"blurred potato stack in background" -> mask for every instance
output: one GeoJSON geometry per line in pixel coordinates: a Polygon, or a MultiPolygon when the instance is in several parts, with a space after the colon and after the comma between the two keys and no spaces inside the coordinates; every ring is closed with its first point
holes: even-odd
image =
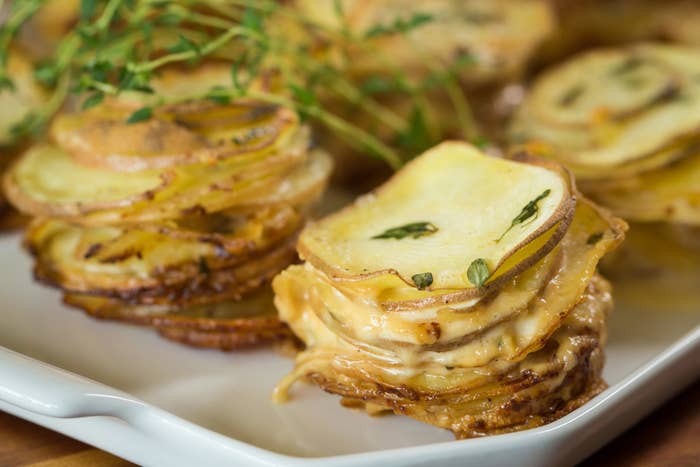
{"type": "Polygon", "coordinates": [[[510,128],[510,139],[515,147],[523,144],[530,150],[558,161],[573,170],[582,191],[620,216],[634,223],[625,245],[608,265],[607,272],[612,275],[638,276],[642,282],[671,298],[681,290],[694,294],[698,293],[697,281],[700,265],[697,239],[700,235],[700,50],[693,46],[656,43],[642,43],[584,52],[544,72],[535,79],[510,128]]]}
{"type": "MultiPolygon", "coordinates": [[[[312,27],[306,31],[325,53],[324,59],[343,72],[342,80],[328,83],[319,97],[325,105],[397,150],[404,163],[440,141],[450,138],[462,139],[480,144],[493,137],[512,103],[500,97],[504,87],[523,78],[530,60],[538,47],[555,28],[553,10],[547,0],[428,0],[424,1],[402,0],[375,1],[367,0],[296,0],[290,4],[312,27]]],[[[390,175],[385,166],[358,156],[358,148],[348,147],[332,132],[320,128],[315,132],[324,147],[334,147],[333,155],[337,162],[335,178],[346,184],[374,176],[366,186],[370,188],[390,175]]]]}
{"type": "Polygon", "coordinates": [[[4,184],[8,197],[16,207],[35,218],[26,232],[26,245],[36,259],[35,274],[40,281],[63,289],[66,302],[98,317],[152,325],[166,337],[192,345],[228,349],[290,338],[290,332],[277,318],[268,285],[272,277],[295,259],[294,244],[298,233],[325,186],[331,169],[330,158],[320,151],[310,149],[309,132],[293,110],[244,98],[225,103],[185,98],[219,79],[229,80],[229,68],[211,62],[190,70],[168,69],[152,83],[159,96],[178,94],[183,100],[155,108],[143,107],[150,95],[126,93],[79,112],[58,115],[50,126],[50,142],[32,146],[6,174],[4,184]]]}
{"type": "MultiPolygon", "coordinates": [[[[15,130],[28,116],[32,112],[44,105],[46,94],[45,90],[34,80],[32,64],[26,54],[18,49],[9,49],[7,53],[7,68],[12,77],[12,82],[2,84],[0,91],[0,173],[3,173],[26,144],[22,139],[15,136],[15,130]]],[[[24,220],[7,202],[4,196],[0,191],[0,230],[9,229],[21,226],[24,220]]]]}
{"type": "Polygon", "coordinates": [[[299,379],[308,379],[328,392],[343,396],[343,405],[365,408],[370,414],[391,411],[449,430],[462,439],[535,427],[556,419],[583,404],[606,386],[602,379],[607,316],[612,307],[610,284],[597,273],[598,260],[622,240],[626,224],[579,195],[569,172],[557,164],[522,154],[514,161],[487,156],[465,143],[445,142],[419,156],[378,189],[344,209],[310,225],[301,233],[298,248],[304,264],[287,267],[274,281],[275,301],[281,316],[307,346],[297,357],[294,371],[281,382],[275,395],[284,401],[290,386],[299,379]]]}

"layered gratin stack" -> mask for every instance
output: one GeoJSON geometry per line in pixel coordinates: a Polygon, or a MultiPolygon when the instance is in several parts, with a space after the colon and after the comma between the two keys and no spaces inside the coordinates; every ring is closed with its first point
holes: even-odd
{"type": "Polygon", "coordinates": [[[610,285],[595,272],[599,259],[621,241],[625,225],[579,195],[569,173],[558,165],[522,154],[509,161],[486,156],[467,144],[445,142],[414,160],[377,191],[358,199],[354,204],[304,229],[297,248],[305,264],[290,266],[274,280],[275,301],[281,317],[306,344],[306,350],[298,355],[294,371],[276,388],[276,400],[284,400],[292,384],[302,377],[343,398],[344,405],[362,407],[371,413],[393,411],[452,431],[460,438],[510,431],[541,425],[575,409],[605,387],[601,378],[607,314],[611,307],[610,285]]]}
{"type": "Polygon", "coordinates": [[[661,293],[691,292],[697,295],[697,275],[700,271],[698,238],[700,234],[700,50],[686,46],[661,44],[643,44],[625,47],[594,50],[577,56],[543,74],[534,83],[511,129],[511,139],[516,146],[524,143],[526,148],[564,164],[573,170],[583,192],[618,215],[634,223],[627,241],[615,263],[609,266],[609,272],[627,276],[635,275],[661,293]]]}
{"type": "MultiPolygon", "coordinates": [[[[295,112],[285,108],[247,100],[224,103],[184,99],[176,103],[150,107],[126,95],[78,113],[59,115],[51,126],[51,142],[30,148],[5,176],[5,189],[14,206],[35,218],[26,234],[26,246],[36,259],[35,274],[40,281],[63,289],[66,302],[98,317],[128,321],[155,326],[163,336],[194,345],[227,349],[288,338],[291,333],[277,318],[268,284],[271,278],[295,259],[295,240],[309,213],[309,206],[321,195],[330,171],[330,159],[320,151],[310,149],[308,128],[301,124],[295,112]]],[[[201,68],[184,73],[165,73],[155,85],[182,96],[218,76],[228,77],[228,67],[201,68]]]]}

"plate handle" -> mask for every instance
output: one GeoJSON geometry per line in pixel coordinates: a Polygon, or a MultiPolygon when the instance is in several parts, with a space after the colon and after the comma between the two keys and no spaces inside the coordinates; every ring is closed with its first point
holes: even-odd
{"type": "Polygon", "coordinates": [[[27,411],[40,415],[58,418],[70,418],[105,415],[128,420],[130,415],[146,407],[145,403],[126,394],[104,385],[4,348],[0,346],[0,400],[27,411]]]}

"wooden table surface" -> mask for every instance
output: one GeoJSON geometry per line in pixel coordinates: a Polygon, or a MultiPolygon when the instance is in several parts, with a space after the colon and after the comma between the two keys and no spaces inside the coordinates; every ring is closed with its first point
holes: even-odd
{"type": "MultiPolygon", "coordinates": [[[[700,466],[700,385],[699,381],[631,429],[582,463],[581,467],[613,466],[618,467],[683,467],[700,466]]],[[[67,467],[96,466],[126,466],[131,464],[104,452],[7,414],[0,412],[0,466],[67,467]]]]}

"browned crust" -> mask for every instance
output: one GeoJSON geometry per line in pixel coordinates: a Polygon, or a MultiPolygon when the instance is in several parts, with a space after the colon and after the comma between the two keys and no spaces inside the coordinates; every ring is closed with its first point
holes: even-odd
{"type": "Polygon", "coordinates": [[[167,283],[156,279],[151,285],[134,287],[127,285],[121,289],[92,288],[86,285],[64,283],[61,277],[39,261],[35,265],[34,272],[36,280],[50,286],[58,288],[70,293],[86,294],[119,299],[132,304],[186,304],[211,303],[231,299],[237,299],[267,283],[281,270],[296,259],[293,239],[263,257],[253,259],[242,265],[210,271],[203,271],[196,269],[190,274],[184,274],[167,283]]]}
{"type": "Polygon", "coordinates": [[[370,403],[372,412],[376,412],[378,408],[400,415],[405,415],[426,423],[451,430],[458,439],[477,437],[523,430],[551,423],[578,408],[601,392],[606,386],[600,375],[600,368],[590,362],[591,355],[600,349],[594,346],[581,351],[581,362],[567,374],[562,383],[550,392],[538,393],[534,396],[520,396],[519,391],[536,388],[538,384],[558,375],[557,370],[545,375],[536,375],[529,371],[505,386],[501,387],[497,393],[479,395],[482,407],[478,414],[451,414],[450,407],[459,407],[462,394],[456,392],[450,397],[433,397],[429,394],[421,395],[411,390],[401,392],[379,385],[363,383],[346,385],[322,373],[311,373],[306,376],[325,391],[343,397],[346,407],[350,401],[356,407],[365,407],[370,403]],[[440,418],[441,414],[448,419],[440,418]]]}
{"type": "Polygon", "coordinates": [[[184,327],[156,326],[158,333],[164,338],[195,347],[215,349],[226,351],[236,350],[270,344],[277,343],[281,344],[288,341],[294,342],[295,338],[289,329],[282,322],[275,326],[255,328],[253,325],[248,331],[215,331],[196,329],[184,327]]]}
{"type": "Polygon", "coordinates": [[[218,349],[226,351],[274,343],[284,344],[288,343],[299,349],[300,344],[289,328],[275,316],[268,316],[228,319],[197,318],[172,315],[140,315],[128,312],[128,303],[120,307],[119,303],[112,302],[102,307],[88,307],[84,306],[70,295],[66,295],[63,300],[67,304],[82,309],[85,313],[93,318],[153,327],[165,338],[196,347],[218,349]]]}
{"type": "MultiPolygon", "coordinates": [[[[518,162],[539,166],[559,173],[569,186],[570,196],[564,198],[549,221],[533,232],[512,250],[509,254],[505,255],[494,269],[494,273],[511,256],[535,239],[556,228],[549,240],[533,254],[493,280],[489,281],[480,288],[474,287],[450,293],[418,299],[398,302],[387,302],[383,305],[386,310],[396,310],[404,308],[419,308],[437,305],[456,303],[483,296],[501,288],[505,283],[534,264],[551,251],[565,235],[574,215],[578,194],[572,174],[566,169],[555,161],[539,158],[525,152],[512,155],[511,159],[518,162]]],[[[303,232],[296,247],[301,257],[334,281],[356,282],[382,275],[394,275],[402,280],[408,287],[417,288],[411,279],[402,277],[396,269],[388,269],[352,276],[340,272],[331,265],[327,265],[303,244],[303,232]]],[[[323,219],[329,219],[341,215],[347,210],[354,208],[354,203],[323,219]]],[[[392,182],[393,178],[373,192],[376,197],[392,182]]],[[[442,144],[464,144],[466,143],[448,142],[442,144]]],[[[416,162],[412,161],[407,166],[416,162]]]]}

